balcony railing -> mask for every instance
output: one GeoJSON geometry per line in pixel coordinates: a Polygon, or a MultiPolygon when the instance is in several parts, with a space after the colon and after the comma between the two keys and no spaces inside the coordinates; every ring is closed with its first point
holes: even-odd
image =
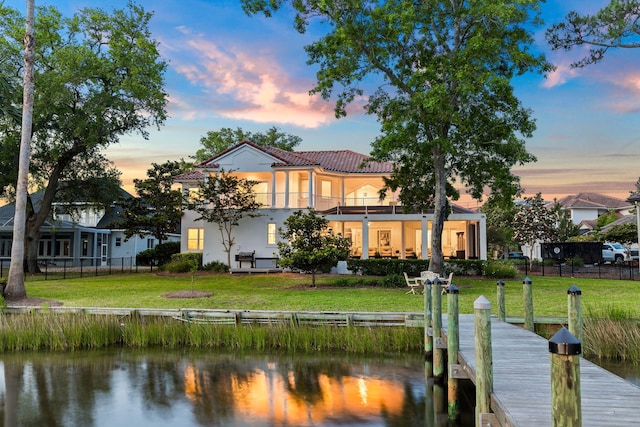
{"type": "MultiPolygon", "coordinates": [[[[397,204],[397,202],[386,199],[382,201],[377,197],[345,197],[344,199],[340,197],[327,197],[318,195],[313,197],[313,205],[316,210],[325,210],[340,206],[388,206],[397,204]]],[[[275,193],[275,205],[272,205],[272,193],[260,193],[256,194],[256,200],[263,204],[263,208],[286,208],[299,209],[309,207],[311,204],[309,200],[308,193],[304,192],[298,193],[289,193],[287,199],[287,193],[275,193]]]]}

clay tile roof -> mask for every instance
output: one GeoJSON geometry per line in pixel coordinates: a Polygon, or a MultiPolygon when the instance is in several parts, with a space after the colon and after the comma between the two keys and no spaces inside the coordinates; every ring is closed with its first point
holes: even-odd
{"type": "Polygon", "coordinates": [[[629,203],[621,199],[616,198],[597,193],[584,192],[576,195],[570,195],[558,200],[559,204],[566,208],[604,208],[602,209],[619,208],[629,206],[629,203]]]}
{"type": "Polygon", "coordinates": [[[204,176],[201,172],[197,171],[190,171],[192,172],[187,172],[182,174],[176,175],[174,178],[175,181],[184,181],[201,180],[205,177],[204,176]]]}
{"type": "Polygon", "coordinates": [[[393,172],[393,164],[389,162],[372,162],[363,163],[371,157],[348,150],[326,151],[287,151],[271,146],[259,146],[249,141],[242,141],[242,142],[195,166],[198,167],[217,167],[216,159],[228,152],[237,148],[243,145],[249,145],[277,159],[273,164],[274,167],[301,167],[318,166],[328,171],[347,173],[382,173],[387,174],[393,172]]]}
{"type": "Polygon", "coordinates": [[[393,164],[389,162],[376,162],[374,161],[363,163],[371,157],[348,150],[326,151],[311,151],[289,152],[273,147],[263,147],[263,151],[280,159],[282,161],[273,165],[282,167],[293,166],[312,166],[317,165],[328,171],[347,173],[391,173],[393,170],[393,164]]]}

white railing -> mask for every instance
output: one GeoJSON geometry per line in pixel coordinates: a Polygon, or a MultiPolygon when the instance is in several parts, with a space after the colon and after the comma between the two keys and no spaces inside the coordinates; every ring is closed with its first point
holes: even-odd
{"type": "MultiPolygon", "coordinates": [[[[343,199],[339,197],[326,197],[317,195],[313,197],[313,205],[316,210],[325,210],[333,208],[337,206],[388,206],[397,204],[397,202],[389,200],[380,201],[379,197],[346,197],[343,199]]],[[[310,207],[309,197],[307,192],[299,192],[289,193],[287,198],[287,193],[275,193],[275,204],[272,204],[273,200],[272,193],[256,193],[256,200],[263,204],[263,208],[285,208],[300,209],[310,207]]]]}

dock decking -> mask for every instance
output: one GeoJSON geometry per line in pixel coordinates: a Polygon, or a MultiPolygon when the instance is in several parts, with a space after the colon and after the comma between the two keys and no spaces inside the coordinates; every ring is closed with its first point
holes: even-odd
{"type": "MultiPolygon", "coordinates": [[[[550,368],[550,354],[548,350],[548,340],[520,327],[492,318],[492,346],[494,383],[491,407],[503,427],[517,426],[522,427],[539,427],[552,426],[550,368]]],[[[582,423],[584,427],[607,427],[640,425],[640,387],[634,385],[582,358],[580,362],[582,409],[582,423]]],[[[474,315],[459,315],[460,331],[459,361],[475,383],[474,315]]],[[[446,315],[443,324],[446,329],[446,315]]]]}

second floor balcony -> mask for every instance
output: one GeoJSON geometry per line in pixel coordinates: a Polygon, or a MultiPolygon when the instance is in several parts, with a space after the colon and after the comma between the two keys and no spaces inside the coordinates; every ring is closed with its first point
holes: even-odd
{"type": "Polygon", "coordinates": [[[266,193],[256,193],[256,200],[263,205],[262,208],[284,208],[299,209],[311,207],[319,211],[331,209],[340,206],[389,206],[400,205],[396,200],[387,199],[381,200],[377,197],[329,197],[317,195],[310,199],[308,192],[298,192],[300,193],[290,192],[287,197],[287,193],[274,193],[268,192],[266,193]]]}

